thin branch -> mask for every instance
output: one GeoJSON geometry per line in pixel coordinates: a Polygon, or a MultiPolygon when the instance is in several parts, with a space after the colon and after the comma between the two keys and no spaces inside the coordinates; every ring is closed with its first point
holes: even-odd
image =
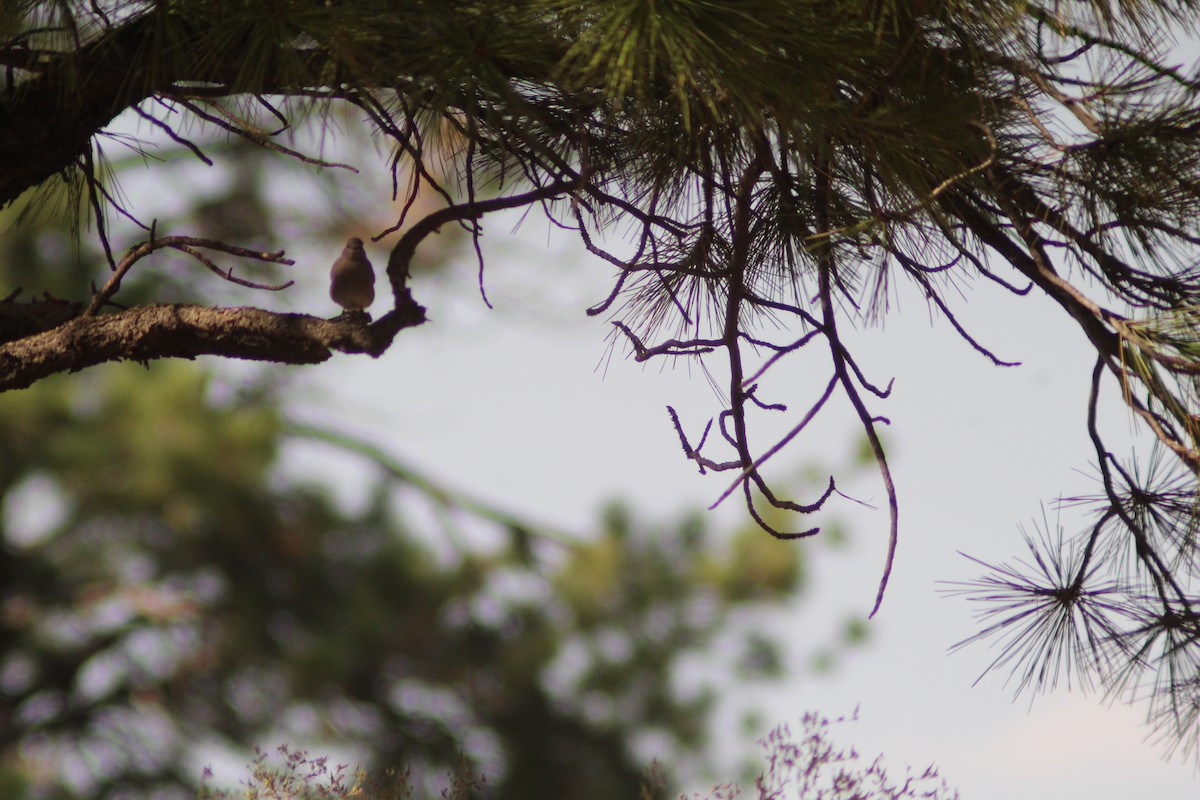
{"type": "MultiPolygon", "coordinates": [[[[139,104],[132,107],[137,115],[161,130],[172,140],[188,149],[202,162],[211,167],[214,163],[196,144],[180,135],[172,128],[163,121],[143,110],[139,104]]],[[[161,105],[162,101],[156,98],[161,105]]]]}
{"type": "Polygon", "coordinates": [[[1168,583],[1174,595],[1184,608],[1190,611],[1190,605],[1186,595],[1176,581],[1171,571],[1163,562],[1141,527],[1129,514],[1127,509],[1117,496],[1109,466],[1112,456],[1104,446],[1097,427],[1097,410],[1100,379],[1105,366],[1104,358],[1098,358],[1093,370],[1088,405],[1087,425],[1089,436],[1095,449],[1105,492],[1110,501],[1112,510],[1117,514],[1135,540],[1138,558],[1145,564],[1154,583],[1159,597],[1164,606],[1171,605],[1166,592],[1168,583]]]}
{"type": "Polygon", "coordinates": [[[117,293],[124,278],[135,263],[156,251],[165,248],[174,248],[187,253],[224,279],[247,287],[271,291],[279,291],[292,285],[294,280],[279,284],[267,284],[252,282],[233,276],[231,269],[224,271],[195,248],[202,248],[220,251],[233,255],[270,263],[294,265],[294,260],[285,258],[283,251],[273,253],[254,250],[206,238],[179,236],[156,237],[152,230],[150,239],[131,248],[114,267],[113,273],[103,287],[94,294],[91,302],[84,312],[84,316],[93,316],[117,293]]]}
{"type": "Polygon", "coordinates": [[[268,133],[248,127],[245,121],[235,118],[218,105],[211,106],[221,112],[222,116],[207,113],[198,105],[182,94],[174,92],[168,92],[163,95],[179,103],[197,116],[227,131],[267,149],[275,151],[304,163],[319,167],[343,169],[356,174],[360,171],[351,165],[314,158],[280,144],[271,140],[268,133]]]}
{"type": "Polygon", "coordinates": [[[390,253],[386,272],[398,301],[404,289],[410,270],[411,261],[419,244],[427,237],[448,223],[477,219],[488,213],[524,206],[542,199],[564,194],[576,189],[585,178],[580,176],[574,179],[558,181],[523,193],[450,206],[428,214],[406,231],[397,242],[390,253]]]}
{"type": "Polygon", "coordinates": [[[879,471],[888,498],[889,518],[889,537],[886,560],[873,607],[869,615],[873,617],[880,608],[892,569],[898,542],[898,500],[885,451],[875,429],[876,419],[866,408],[848,371],[846,353],[838,333],[832,294],[833,273],[837,270],[830,237],[822,235],[830,230],[830,214],[833,190],[830,160],[823,160],[816,166],[815,177],[817,239],[818,297],[821,309],[823,330],[830,345],[835,377],[858,415],[879,471]]]}
{"type": "Polygon", "coordinates": [[[611,324],[623,333],[633,345],[635,354],[635,361],[642,362],[654,357],[663,355],[676,356],[698,355],[712,352],[715,348],[723,345],[723,340],[719,339],[667,340],[652,347],[647,347],[636,334],[620,321],[613,321],[611,324]]]}
{"type": "MultiPolygon", "coordinates": [[[[234,276],[232,268],[224,269],[219,267],[202,253],[184,243],[175,242],[168,245],[170,247],[186,253],[190,255],[215,274],[230,282],[250,288],[268,291],[279,291],[294,285],[295,280],[289,280],[279,284],[270,284],[251,281],[234,276]]],[[[294,264],[291,259],[273,258],[262,258],[261,260],[277,263],[294,264]]],[[[282,250],[277,254],[257,254],[261,256],[282,256],[282,250]]]]}

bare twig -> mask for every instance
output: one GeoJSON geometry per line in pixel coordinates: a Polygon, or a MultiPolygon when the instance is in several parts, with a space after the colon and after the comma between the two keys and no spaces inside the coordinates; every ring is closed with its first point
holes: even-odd
{"type": "Polygon", "coordinates": [[[295,281],[288,281],[281,284],[269,284],[253,282],[233,276],[232,269],[221,269],[196,248],[215,250],[242,257],[270,263],[294,265],[294,260],[285,258],[283,251],[273,253],[254,250],[206,238],[180,236],[154,237],[153,231],[150,239],[130,249],[114,268],[113,274],[101,289],[94,294],[91,302],[84,313],[85,317],[95,315],[118,291],[122,281],[134,264],[154,252],[164,248],[177,249],[190,255],[211,271],[228,281],[252,288],[270,291],[279,291],[292,285],[295,281]]]}

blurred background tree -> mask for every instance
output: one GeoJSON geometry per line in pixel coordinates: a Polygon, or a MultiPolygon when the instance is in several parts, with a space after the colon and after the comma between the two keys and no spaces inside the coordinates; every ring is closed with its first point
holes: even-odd
{"type": "MultiPolygon", "coordinates": [[[[0,396],[0,796],[11,798],[193,797],[206,763],[246,763],[254,748],[301,742],[372,770],[411,770],[416,785],[433,791],[464,755],[494,797],[637,798],[651,752],[668,758],[666,790],[705,765],[716,681],[768,679],[781,673],[780,645],[744,617],[747,609],[782,608],[803,584],[802,550],[748,529],[732,536],[711,532],[698,515],[655,526],[613,503],[583,538],[546,530],[426,478],[365,441],[289,422],[285,373],[257,371],[251,384],[238,373],[185,362],[157,362],[153,366],[113,365],[0,396]],[[375,467],[366,505],[348,511],[329,486],[283,477],[281,455],[297,440],[315,442],[375,467]],[[685,662],[693,679],[678,680],[685,662]]],[[[4,222],[26,214],[1,242],[6,283],[68,281],[93,254],[75,251],[68,205],[49,204],[33,216],[18,206],[4,222]]],[[[244,170],[201,192],[181,193],[180,218],[216,236],[248,223],[263,231],[287,231],[293,207],[269,203],[266,175],[244,170]]],[[[126,293],[187,291],[188,273],[146,272],[128,285],[126,293]]],[[[340,237],[355,209],[346,204],[309,235],[340,237]]]]}

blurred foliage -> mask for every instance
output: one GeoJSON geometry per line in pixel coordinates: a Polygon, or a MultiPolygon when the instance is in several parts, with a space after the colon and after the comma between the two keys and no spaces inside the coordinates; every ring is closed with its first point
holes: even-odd
{"type": "MultiPolygon", "coordinates": [[[[760,741],[768,765],[754,783],[758,800],[781,800],[786,797],[804,800],[959,800],[959,794],[950,788],[933,764],[917,772],[907,767],[902,778],[890,774],[882,754],[870,760],[852,748],[835,743],[835,726],[856,721],[856,717],[829,719],[810,712],[800,720],[800,731],[793,733],[788,725],[777,728],[760,741]]],[[[714,789],[713,800],[731,800],[741,795],[736,787],[725,786],[714,789]]]]}
{"type": "MultiPolygon", "coordinates": [[[[799,800],[958,800],[959,794],[951,789],[932,764],[919,772],[907,767],[901,780],[891,776],[882,755],[868,761],[854,749],[837,744],[839,726],[856,721],[856,717],[829,719],[810,712],[800,718],[800,731],[794,734],[788,725],[778,727],[760,741],[766,766],[757,769],[752,791],[744,795],[739,785],[733,782],[714,785],[709,796],[716,800],[732,800],[742,796],[768,800],[795,798],[799,800]]],[[[308,800],[411,800],[416,794],[407,773],[387,773],[376,778],[361,770],[351,772],[345,765],[331,766],[326,760],[310,758],[309,754],[282,748],[271,757],[262,753],[249,768],[250,776],[236,795],[225,791],[202,790],[201,800],[292,800],[299,797],[308,800]]],[[[472,800],[486,793],[486,781],[465,764],[448,776],[448,786],[441,796],[447,800],[472,800]]],[[[649,770],[641,797],[652,797],[661,783],[661,771],[649,770]]]]}
{"type": "MultiPolygon", "coordinates": [[[[4,509],[0,565],[0,774],[6,798],[184,796],[194,794],[202,745],[229,753],[296,740],[333,743],[372,769],[407,767],[419,781],[439,775],[465,751],[478,769],[498,779],[488,790],[498,797],[637,797],[644,763],[631,747],[637,736],[656,731],[674,752],[673,772],[699,765],[716,686],[684,694],[675,687],[674,667],[729,632],[730,615],[742,607],[784,604],[802,584],[801,549],[749,531],[721,540],[695,515],[664,529],[646,525],[621,506],[610,506],[593,536],[574,542],[478,518],[493,545],[447,551],[438,531],[421,530],[395,509],[406,484],[384,470],[368,504],[360,512],[343,511],[323,487],[283,483],[275,474],[286,421],[267,397],[216,391],[211,377],[191,364],[161,363],[150,369],[124,364],[0,397],[0,490],[4,509]]],[[[780,673],[778,642],[749,625],[737,629],[744,678],[780,673]]]]}

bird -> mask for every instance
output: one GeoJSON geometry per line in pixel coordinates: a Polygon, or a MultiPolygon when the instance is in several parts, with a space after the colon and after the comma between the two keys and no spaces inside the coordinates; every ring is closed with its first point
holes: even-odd
{"type": "Polygon", "coordinates": [[[333,264],[330,274],[331,281],[330,290],[330,297],[349,314],[361,313],[373,302],[375,295],[375,274],[363,248],[363,239],[353,236],[333,264]]]}

